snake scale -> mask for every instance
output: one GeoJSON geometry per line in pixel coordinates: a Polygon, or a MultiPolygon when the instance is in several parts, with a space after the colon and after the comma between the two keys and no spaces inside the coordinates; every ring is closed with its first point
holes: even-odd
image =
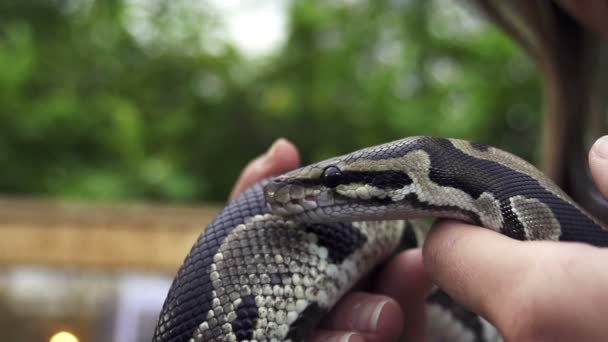
{"type": "MultiPolygon", "coordinates": [[[[597,246],[608,246],[608,231],[533,166],[513,155],[496,148],[462,140],[428,137],[412,137],[361,150],[307,166],[256,184],[225,207],[198,239],[175,277],[159,317],[153,340],[157,342],[174,341],[210,342],[229,341],[304,341],[335,303],[366,273],[415,238],[410,219],[421,218],[452,218],[479,225],[519,240],[577,241],[597,246]]],[[[427,300],[429,313],[442,318],[431,320],[433,339],[439,341],[488,341],[499,337],[489,324],[465,309],[455,305],[445,293],[437,289],[427,300]]]]}

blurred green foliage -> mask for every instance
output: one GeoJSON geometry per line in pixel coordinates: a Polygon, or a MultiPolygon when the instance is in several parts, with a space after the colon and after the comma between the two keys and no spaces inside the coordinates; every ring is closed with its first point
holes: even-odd
{"type": "Polygon", "coordinates": [[[221,28],[221,21],[198,2],[183,0],[4,0],[0,5],[0,191],[6,194],[29,194],[87,199],[147,199],[181,201],[223,200],[246,161],[263,152],[276,137],[285,136],[300,146],[304,160],[308,162],[410,135],[431,135],[467,138],[500,146],[533,161],[537,151],[540,97],[537,71],[519,49],[491,24],[480,22],[472,8],[446,0],[365,0],[351,1],[297,0],[289,5],[287,42],[271,55],[255,58],[243,56],[239,50],[213,33],[221,28]]]}

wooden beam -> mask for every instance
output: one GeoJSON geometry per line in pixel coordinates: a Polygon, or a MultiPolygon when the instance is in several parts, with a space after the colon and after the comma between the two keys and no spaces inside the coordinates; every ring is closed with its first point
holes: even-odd
{"type": "Polygon", "coordinates": [[[165,206],[156,204],[126,205],[91,204],[28,199],[0,199],[0,263],[4,265],[11,264],[33,264],[63,267],[76,267],[115,270],[132,270],[174,273],[179,266],[197,238],[220,209],[217,205],[194,207],[165,206]]]}

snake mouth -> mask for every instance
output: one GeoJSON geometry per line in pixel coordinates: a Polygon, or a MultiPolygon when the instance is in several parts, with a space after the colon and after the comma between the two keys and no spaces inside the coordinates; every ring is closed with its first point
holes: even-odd
{"type": "Polygon", "coordinates": [[[375,219],[374,212],[378,211],[380,207],[386,207],[393,202],[386,192],[373,188],[376,192],[367,190],[372,189],[363,185],[351,188],[347,186],[339,186],[335,188],[329,188],[323,185],[315,184],[302,184],[311,180],[299,179],[284,179],[278,178],[264,186],[264,194],[269,211],[277,215],[310,221],[323,220],[344,219],[345,213],[349,213],[347,217],[366,218],[375,219]]]}
{"type": "Polygon", "coordinates": [[[264,195],[269,209],[272,213],[284,216],[289,216],[298,215],[321,208],[330,206],[342,202],[343,204],[346,200],[339,200],[339,195],[334,194],[321,186],[308,187],[301,185],[291,183],[287,181],[284,182],[278,178],[264,187],[264,195]]]}

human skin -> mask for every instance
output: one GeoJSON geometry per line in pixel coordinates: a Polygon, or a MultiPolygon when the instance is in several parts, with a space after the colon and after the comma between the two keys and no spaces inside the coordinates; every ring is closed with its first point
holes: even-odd
{"type": "MultiPolygon", "coordinates": [[[[370,342],[389,341],[423,341],[426,335],[424,306],[425,298],[434,282],[460,303],[481,315],[495,325],[507,341],[592,341],[605,339],[608,335],[608,325],[604,323],[608,310],[608,295],[605,290],[608,286],[608,250],[577,243],[535,242],[523,242],[514,240],[489,230],[455,221],[443,220],[434,225],[422,251],[418,249],[405,251],[394,257],[380,269],[373,281],[367,281],[363,291],[354,291],[346,295],[336,306],[310,341],[370,342]]],[[[296,147],[285,139],[278,139],[267,152],[249,163],[243,171],[231,195],[231,200],[249,186],[264,178],[286,172],[299,166],[299,155],[296,147]]],[[[596,141],[589,154],[589,164],[594,178],[603,194],[608,197],[608,136],[596,141]]]]}
{"type": "MultiPolygon", "coordinates": [[[[424,253],[419,248],[398,254],[380,270],[374,282],[368,282],[366,292],[358,291],[347,294],[330,314],[324,325],[310,341],[316,342],[325,341],[355,342],[370,341],[396,341],[400,335],[406,341],[422,341],[426,335],[424,317],[424,299],[434,281],[454,298],[496,325],[507,341],[540,341],[605,340],[608,336],[608,326],[602,322],[608,313],[608,296],[602,293],[608,286],[608,250],[572,243],[532,242],[518,242],[488,230],[454,221],[439,221],[432,230],[424,247],[424,253]]],[[[299,166],[299,154],[294,145],[283,139],[278,139],[266,154],[253,160],[243,171],[231,194],[232,198],[257,181],[270,176],[286,172],[299,166]]],[[[608,40],[608,0],[558,0],[555,1],[589,29],[608,40]]],[[[596,142],[589,154],[589,165],[595,181],[603,195],[608,197],[608,138],[604,137],[596,142]]]]}
{"type": "MultiPolygon", "coordinates": [[[[578,243],[550,242],[520,242],[485,229],[453,221],[443,221],[435,225],[428,238],[423,252],[425,269],[437,284],[459,302],[486,318],[496,326],[507,341],[599,341],[608,339],[608,325],[604,322],[608,311],[608,294],[604,293],[608,285],[608,250],[578,243]]],[[[603,195],[608,197],[608,135],[597,140],[589,154],[589,164],[595,181],[603,195]]]]}

